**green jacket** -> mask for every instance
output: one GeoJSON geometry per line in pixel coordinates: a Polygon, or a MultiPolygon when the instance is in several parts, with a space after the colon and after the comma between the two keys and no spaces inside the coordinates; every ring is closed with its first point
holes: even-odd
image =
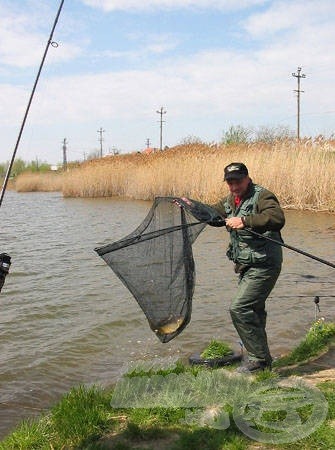
{"type": "MultiPolygon", "coordinates": [[[[263,234],[276,240],[281,241],[280,229],[285,225],[285,219],[284,214],[275,195],[271,192],[264,188],[251,182],[247,192],[238,208],[236,208],[232,193],[213,206],[224,218],[234,217],[242,217],[246,226],[259,233],[263,234]]],[[[243,229],[241,230],[230,230],[230,237],[231,241],[226,255],[235,263],[245,266],[266,266],[281,265],[282,261],[282,250],[281,246],[270,241],[251,234],[243,229]]]]}

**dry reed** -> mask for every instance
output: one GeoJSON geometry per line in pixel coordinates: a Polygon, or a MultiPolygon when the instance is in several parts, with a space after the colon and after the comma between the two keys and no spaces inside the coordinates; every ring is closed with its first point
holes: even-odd
{"type": "Polygon", "coordinates": [[[335,212],[335,185],[334,181],[335,165],[335,150],[327,142],[315,143],[308,142],[298,145],[291,142],[279,142],[273,145],[265,145],[257,144],[228,146],[193,144],[178,146],[172,149],[147,155],[137,153],[125,155],[118,155],[88,162],[64,175],[63,195],[67,197],[87,197],[124,196],[135,199],[151,200],[156,196],[186,196],[206,202],[212,203],[227,193],[227,188],[222,181],[223,167],[233,161],[243,161],[248,167],[253,181],[262,185],[275,192],[284,207],[298,209],[307,209],[335,212]]]}
{"type": "Polygon", "coordinates": [[[18,176],[15,181],[15,190],[18,192],[31,192],[38,191],[45,192],[62,191],[62,183],[63,179],[61,173],[54,173],[50,172],[44,173],[40,173],[24,172],[18,176]]]}

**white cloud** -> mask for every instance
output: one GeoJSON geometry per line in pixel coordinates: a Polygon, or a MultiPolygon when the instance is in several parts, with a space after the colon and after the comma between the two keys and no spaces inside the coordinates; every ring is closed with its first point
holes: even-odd
{"type": "MultiPolygon", "coordinates": [[[[333,62],[329,46],[334,40],[335,36],[329,29],[318,34],[318,40],[312,40],[316,37],[310,32],[307,40],[303,29],[293,43],[282,40],[253,52],[220,50],[204,51],[191,56],[161,60],[150,70],[142,69],[58,77],[41,80],[31,114],[30,120],[35,123],[50,123],[54,122],[83,123],[95,120],[103,121],[120,120],[128,121],[148,117],[162,104],[176,117],[189,115],[203,117],[210,114],[220,114],[256,120],[269,110],[272,116],[289,116],[288,109],[294,110],[295,106],[293,90],[297,85],[291,74],[301,65],[307,76],[303,83],[303,88],[307,90],[303,100],[309,104],[312,111],[318,111],[321,103],[319,97],[321,91],[323,95],[322,108],[331,108],[335,98],[332,94],[331,77],[333,62]],[[328,76],[323,77],[317,71],[321,68],[328,76]]],[[[23,96],[23,89],[11,87],[10,95],[7,86],[0,90],[2,104],[0,122],[9,123],[17,113],[18,108],[13,109],[12,105],[22,104],[27,95],[23,96]]]]}
{"type": "MultiPolygon", "coordinates": [[[[249,17],[244,25],[246,30],[254,37],[262,38],[266,36],[273,35],[278,32],[283,31],[299,32],[300,29],[312,24],[321,25],[325,20],[329,25],[330,18],[335,16],[334,4],[333,0],[324,0],[320,1],[308,0],[288,1],[284,1],[272,2],[272,5],[265,11],[260,13],[256,13],[249,17]]],[[[319,29],[315,29],[314,32],[323,31],[319,29]]]]}
{"type": "Polygon", "coordinates": [[[144,57],[161,55],[174,50],[178,47],[179,41],[176,36],[169,34],[163,34],[159,35],[148,33],[150,34],[142,34],[130,35],[128,36],[130,40],[135,42],[135,48],[131,50],[119,51],[107,50],[96,54],[95,57],[104,58],[120,58],[134,60],[138,60],[144,57]]]}
{"type": "MultiPolygon", "coordinates": [[[[39,63],[40,63],[47,43],[47,36],[27,33],[23,31],[21,32],[17,32],[2,28],[0,32],[0,55],[1,65],[21,68],[34,67],[39,63]]],[[[72,59],[80,54],[82,50],[79,46],[66,43],[60,43],[58,50],[50,47],[48,51],[49,57],[49,62],[57,62],[66,61],[72,59]]]]}
{"type": "Polygon", "coordinates": [[[19,118],[23,118],[24,109],[25,105],[28,101],[28,97],[29,93],[24,87],[18,86],[13,86],[9,84],[0,84],[0,119],[1,125],[11,125],[14,123],[18,123],[19,118]]]}
{"type": "MultiPolygon", "coordinates": [[[[9,66],[21,68],[34,67],[40,62],[51,30],[44,33],[35,30],[35,26],[40,26],[37,21],[36,17],[27,10],[21,12],[14,9],[6,8],[0,5],[0,66],[9,66]]],[[[80,47],[74,44],[64,42],[61,46],[61,51],[49,51],[49,61],[54,62],[69,60],[81,53],[80,47]]],[[[46,22],[50,22],[50,11],[44,10],[39,12],[38,17],[42,24],[46,22]]]]}
{"type": "MultiPolygon", "coordinates": [[[[72,74],[51,77],[51,70],[40,81],[32,107],[28,122],[38,136],[44,134],[57,145],[60,137],[54,138],[56,132],[71,141],[76,134],[84,142],[88,142],[88,136],[92,136],[96,146],[96,127],[104,126],[115,143],[125,150],[138,148],[147,136],[154,138],[158,119],[155,112],[161,105],[167,109],[165,126],[170,128],[168,145],[172,145],[188,134],[194,134],[206,139],[208,134],[219,133],[231,124],[254,125],[288,125],[295,129],[296,100],[294,92],[296,81],[291,74],[301,65],[306,76],[302,83],[302,126],[309,133],[334,131],[333,115],[325,112],[334,110],[333,75],[334,67],[333,46],[335,31],[332,18],[334,13],[329,9],[332,3],[327,0],[316,2],[298,0],[293,2],[275,1],[262,13],[257,12],[251,15],[245,23],[247,33],[240,35],[242,44],[233,50],[224,47],[200,51],[195,47],[192,54],[182,56],[182,36],[171,34],[158,35],[134,32],[133,36],[127,32],[129,41],[133,40],[134,45],[117,47],[112,51],[105,51],[103,47],[92,47],[92,51],[99,55],[124,58],[120,66],[114,62],[99,65],[99,72],[104,67],[104,73],[94,73],[96,65],[92,64],[91,73],[80,73],[72,67],[72,74]],[[126,70],[125,56],[132,58],[131,65],[135,70],[126,70]],[[143,63],[138,58],[156,55],[160,57],[143,59],[143,63]],[[178,52],[169,53],[178,46],[178,52]],[[257,41],[250,41],[250,36],[255,37],[257,41]],[[274,28],[269,27],[267,23],[272,23],[274,28]],[[149,133],[150,125],[154,131],[149,133]]],[[[20,87],[0,84],[0,117],[1,135],[9,137],[4,126],[19,124],[32,86],[20,87]]],[[[50,49],[50,58],[57,58],[65,50],[61,45],[59,49],[50,49]]],[[[9,67],[0,65],[0,71],[5,72],[9,67]]],[[[27,37],[37,37],[33,29],[27,37]]],[[[206,2],[214,6],[224,2],[206,2]]],[[[113,2],[114,7],[122,3],[113,2]]],[[[131,4],[125,0],[122,5],[131,4]]],[[[22,50],[17,42],[18,52],[22,50]]]]}
{"type": "Polygon", "coordinates": [[[267,3],[268,0],[238,0],[240,1],[232,0],[141,0],[143,1],[135,0],[82,0],[84,4],[92,7],[101,9],[108,12],[118,10],[142,11],[149,10],[166,10],[191,8],[198,9],[213,9],[228,10],[228,11],[246,8],[267,3]]]}
{"type": "Polygon", "coordinates": [[[145,47],[145,51],[146,53],[157,54],[162,54],[168,51],[170,51],[176,48],[176,43],[171,41],[172,42],[166,42],[162,40],[155,42],[153,42],[145,47]]]}
{"type": "Polygon", "coordinates": [[[25,67],[34,64],[41,53],[42,46],[41,44],[42,40],[40,35],[36,33],[27,32],[26,29],[29,28],[29,17],[21,14],[17,14],[13,11],[0,7],[0,58],[1,64],[25,67]]]}
{"type": "MultiPolygon", "coordinates": [[[[261,59],[264,55],[257,57],[223,51],[203,52],[188,59],[166,61],[165,65],[154,70],[138,70],[53,78],[41,83],[30,119],[37,123],[49,123],[60,120],[74,123],[94,120],[132,119],[136,117],[148,117],[162,103],[177,116],[187,114],[188,110],[193,115],[205,116],[210,113],[237,113],[243,109],[244,113],[252,115],[255,108],[259,105],[266,106],[283,100],[279,93],[286,89],[289,97],[290,92],[285,85],[289,76],[291,67],[287,67],[287,78],[279,79],[279,75],[269,83],[269,73],[267,68],[263,69],[261,59]],[[275,84],[277,90],[271,90],[275,84]]],[[[1,120],[6,120],[5,110],[1,120]]]]}

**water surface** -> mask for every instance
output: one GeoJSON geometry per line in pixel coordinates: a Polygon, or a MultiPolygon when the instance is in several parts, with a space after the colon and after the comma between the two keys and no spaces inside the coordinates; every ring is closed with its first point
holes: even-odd
{"type": "MultiPolygon", "coordinates": [[[[0,213],[0,252],[8,252],[12,258],[12,267],[0,297],[0,438],[4,437],[22,418],[32,417],[49,407],[74,385],[94,383],[107,386],[115,382],[126,365],[134,361],[144,359],[166,358],[178,356],[185,359],[193,353],[201,351],[211,339],[223,339],[239,349],[238,338],[230,321],[229,305],[236,288],[236,276],[225,256],[228,237],[226,230],[207,227],[194,245],[197,280],[193,304],[192,320],[182,334],[167,344],[162,344],[150,329],[141,310],[131,295],[104,262],[93,250],[97,246],[122,238],[140,224],[149,210],[151,202],[116,199],[63,199],[60,193],[24,193],[7,192],[0,213]]],[[[314,295],[320,295],[321,315],[330,321],[335,321],[334,269],[307,258],[289,250],[284,250],[284,267],[278,282],[267,303],[269,344],[274,357],[293,347],[303,337],[315,316],[314,295]]],[[[335,215],[286,211],[287,224],[282,233],[287,243],[335,263],[335,215]]]]}

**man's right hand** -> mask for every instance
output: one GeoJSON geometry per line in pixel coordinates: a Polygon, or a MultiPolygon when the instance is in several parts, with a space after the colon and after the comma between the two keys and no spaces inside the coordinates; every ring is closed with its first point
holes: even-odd
{"type": "Polygon", "coordinates": [[[190,206],[192,205],[192,203],[189,199],[185,197],[181,197],[181,201],[182,200],[187,204],[190,206]]]}
{"type": "MultiPolygon", "coordinates": [[[[192,202],[187,198],[185,197],[181,197],[180,200],[181,200],[185,203],[190,206],[192,206],[192,202]]],[[[179,202],[181,201],[177,201],[180,199],[174,199],[173,202],[174,203],[181,208],[183,208],[183,205],[179,202]]]]}

